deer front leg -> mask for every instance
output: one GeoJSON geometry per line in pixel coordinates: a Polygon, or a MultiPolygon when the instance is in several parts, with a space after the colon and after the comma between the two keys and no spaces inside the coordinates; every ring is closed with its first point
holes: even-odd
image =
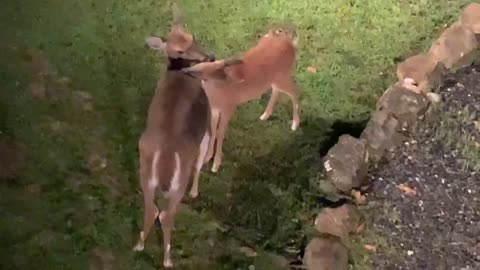
{"type": "Polygon", "coordinates": [[[275,88],[289,96],[291,100],[292,106],[292,111],[293,117],[292,121],[291,130],[293,131],[297,130],[298,127],[300,122],[299,109],[299,102],[297,86],[292,76],[282,76],[275,80],[274,86],[275,88]]]}
{"type": "Polygon", "coordinates": [[[212,109],[211,112],[211,124],[210,128],[212,133],[210,138],[209,143],[208,149],[204,160],[204,163],[208,163],[211,159],[213,157],[214,151],[215,142],[217,134],[217,128],[219,123],[220,115],[220,110],[216,109],[212,109]]]}
{"type": "Polygon", "coordinates": [[[279,92],[273,84],[272,86],[272,92],[268,103],[266,108],[264,112],[260,117],[260,120],[264,121],[268,119],[271,115],[274,107],[279,95],[279,92]]]}
{"type": "Polygon", "coordinates": [[[217,142],[214,160],[213,165],[211,171],[213,172],[217,172],[221,164],[223,155],[223,149],[222,151],[223,142],[227,128],[228,128],[228,124],[235,110],[235,108],[227,108],[229,109],[222,110],[222,114],[220,118],[218,129],[217,142]]]}
{"type": "Polygon", "coordinates": [[[195,199],[198,195],[199,176],[201,171],[202,165],[203,167],[205,157],[209,146],[209,142],[210,138],[208,130],[204,136],[200,145],[199,150],[199,155],[196,162],[194,178],[190,192],[190,196],[195,199]]]}

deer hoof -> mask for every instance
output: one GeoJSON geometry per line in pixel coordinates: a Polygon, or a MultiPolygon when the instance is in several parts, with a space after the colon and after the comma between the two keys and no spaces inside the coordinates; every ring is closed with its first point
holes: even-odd
{"type": "Polygon", "coordinates": [[[215,173],[218,172],[219,166],[219,165],[214,163],[211,169],[211,171],[215,173]]]}
{"type": "Polygon", "coordinates": [[[266,114],[268,113],[264,113],[260,116],[260,120],[264,121],[268,119],[269,117],[270,116],[266,114]]]}
{"type": "Polygon", "coordinates": [[[144,244],[142,243],[137,243],[133,249],[133,251],[138,252],[143,251],[144,249],[144,244]]]}
{"type": "Polygon", "coordinates": [[[291,126],[291,130],[294,131],[296,131],[299,125],[299,123],[297,122],[293,122],[291,126]]]}
{"type": "Polygon", "coordinates": [[[173,263],[172,263],[171,259],[167,259],[165,260],[164,260],[163,264],[165,268],[171,268],[173,267],[173,263]]]}
{"type": "Polygon", "coordinates": [[[196,190],[191,190],[189,194],[191,198],[196,198],[198,195],[198,191],[196,190]]]}

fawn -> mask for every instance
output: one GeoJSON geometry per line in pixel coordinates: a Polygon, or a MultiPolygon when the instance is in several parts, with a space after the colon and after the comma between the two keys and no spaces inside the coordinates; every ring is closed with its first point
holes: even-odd
{"type": "Polygon", "coordinates": [[[174,17],[171,29],[166,39],[154,37],[147,37],[146,42],[150,48],[162,51],[168,58],[168,66],[163,80],[159,80],[156,90],[149,107],[146,128],[139,140],[140,164],[140,182],[144,198],[144,220],[143,229],[134,250],[139,251],[144,250],[144,243],[157,216],[161,224],[163,233],[164,251],[163,265],[167,268],[173,267],[171,256],[171,233],[177,208],[186,191],[193,167],[195,166],[195,173],[190,195],[195,198],[198,194],[198,179],[207,152],[210,135],[209,125],[210,119],[210,109],[207,97],[199,80],[182,72],[181,69],[203,61],[214,61],[213,57],[196,45],[192,35],[184,30],[181,21],[180,9],[174,5],[174,17]],[[160,213],[155,203],[155,198],[157,187],[168,200],[168,208],[160,213]]]}
{"type": "Polygon", "coordinates": [[[272,29],[257,42],[256,46],[250,49],[239,59],[214,61],[202,63],[183,69],[184,72],[200,78],[212,108],[211,119],[211,129],[212,133],[205,161],[209,161],[213,155],[215,138],[217,142],[212,172],[217,172],[222,160],[222,145],[229,121],[238,106],[251,100],[258,99],[271,87],[272,93],[266,108],[260,119],[267,120],[270,116],[280,92],[290,96],[293,108],[293,118],[291,129],[296,130],[300,123],[297,87],[293,76],[296,59],[297,36],[295,30],[284,27],[277,27],[272,29]]]}

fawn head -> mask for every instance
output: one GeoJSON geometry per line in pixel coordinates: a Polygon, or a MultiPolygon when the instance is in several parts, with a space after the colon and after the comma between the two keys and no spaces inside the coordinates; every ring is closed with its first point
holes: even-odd
{"type": "Polygon", "coordinates": [[[173,4],[173,20],[171,25],[171,29],[166,38],[154,37],[150,37],[146,38],[146,42],[150,48],[161,51],[167,55],[169,59],[180,59],[189,61],[193,64],[208,61],[213,61],[215,57],[211,54],[206,52],[204,49],[197,45],[193,35],[185,30],[183,26],[183,22],[181,13],[177,5],[173,4]]]}

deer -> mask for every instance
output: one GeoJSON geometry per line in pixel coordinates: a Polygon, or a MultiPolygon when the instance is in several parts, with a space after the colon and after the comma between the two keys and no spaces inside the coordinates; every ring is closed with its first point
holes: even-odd
{"type": "Polygon", "coordinates": [[[199,80],[180,70],[204,61],[213,61],[214,57],[197,45],[192,35],[183,28],[180,10],[174,3],[173,8],[173,20],[170,31],[166,38],[150,37],[144,39],[151,49],[158,50],[166,55],[168,65],[163,79],[158,80],[155,92],[149,106],[146,127],[139,140],[139,178],[144,200],[144,219],[143,228],[133,251],[142,251],[147,237],[156,219],[160,222],[163,234],[164,253],[163,264],[165,268],[173,267],[171,256],[171,234],[178,206],[185,194],[194,166],[195,168],[192,186],[190,192],[190,197],[197,197],[199,176],[208,147],[210,135],[210,106],[206,95],[199,80]],[[157,188],[168,201],[167,209],[160,212],[155,203],[157,188]]]}
{"type": "Polygon", "coordinates": [[[236,109],[240,105],[252,100],[258,99],[271,88],[272,92],[264,113],[260,116],[260,120],[265,121],[271,116],[274,107],[280,93],[287,95],[291,101],[293,109],[293,118],[290,130],[294,131],[298,128],[300,120],[299,113],[299,100],[297,86],[293,76],[296,60],[296,51],[298,40],[295,30],[287,26],[278,26],[271,29],[259,39],[256,45],[245,52],[241,58],[225,59],[209,62],[199,63],[193,66],[182,69],[186,73],[201,79],[203,88],[209,100],[211,108],[211,128],[212,132],[205,162],[212,159],[215,141],[216,145],[214,160],[211,171],[217,172],[221,164],[223,155],[222,146],[229,122],[236,109]]]}

